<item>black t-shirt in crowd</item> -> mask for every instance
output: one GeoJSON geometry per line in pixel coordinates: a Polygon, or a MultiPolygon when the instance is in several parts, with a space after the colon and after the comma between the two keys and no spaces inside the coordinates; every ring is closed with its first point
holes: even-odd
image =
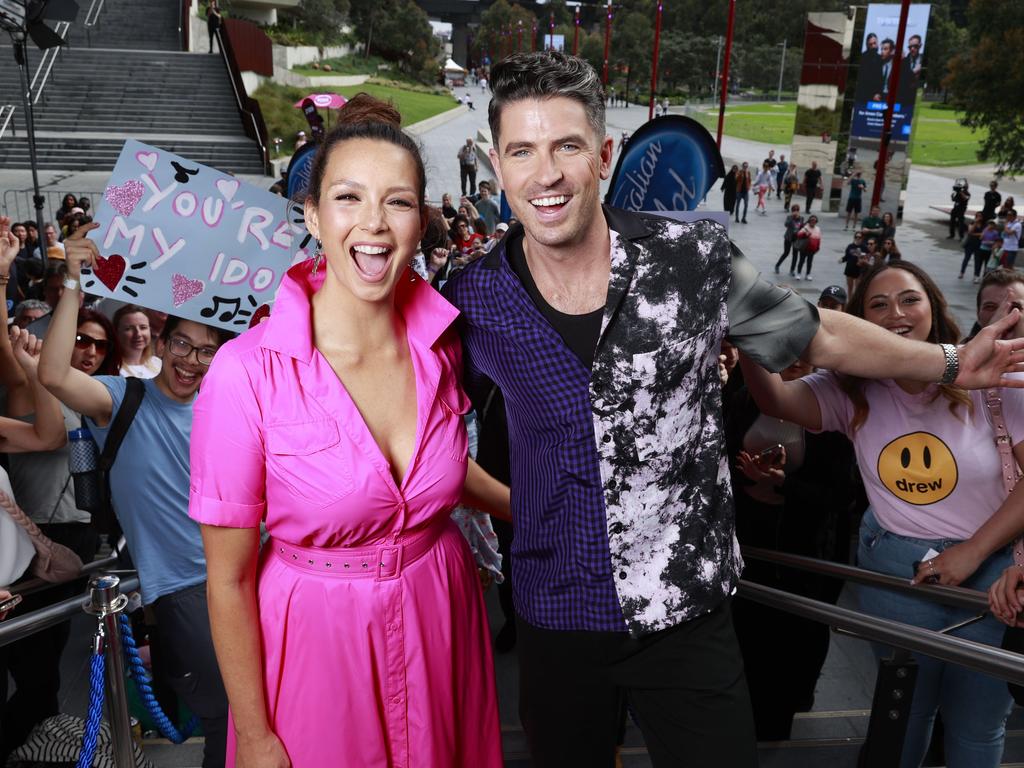
{"type": "Polygon", "coordinates": [[[808,192],[815,190],[817,188],[822,175],[820,169],[808,169],[805,173],[804,180],[808,192]]]}
{"type": "Polygon", "coordinates": [[[522,246],[522,238],[516,238],[505,243],[507,257],[511,268],[520,280],[534,304],[561,337],[572,352],[578,357],[588,370],[592,369],[597,343],[599,339],[604,311],[603,307],[589,313],[577,315],[563,313],[555,309],[543,298],[529,269],[522,246]]]}

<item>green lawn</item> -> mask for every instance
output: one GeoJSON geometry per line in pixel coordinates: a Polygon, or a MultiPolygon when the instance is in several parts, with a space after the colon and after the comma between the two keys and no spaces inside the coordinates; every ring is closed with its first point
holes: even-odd
{"type": "MultiPolygon", "coordinates": [[[[301,110],[292,105],[308,93],[303,89],[271,82],[266,82],[253,95],[259,102],[271,140],[277,136],[284,140],[281,146],[282,152],[292,152],[295,134],[300,130],[305,130],[308,126],[301,110]]],[[[457,103],[450,97],[420,90],[410,90],[405,88],[374,83],[367,83],[357,86],[335,87],[324,87],[317,92],[336,92],[350,98],[360,91],[393,103],[402,115],[403,125],[410,125],[456,107],[457,103]]],[[[321,111],[322,116],[333,124],[335,115],[321,111]]]]}
{"type": "MultiPolygon", "coordinates": [[[[918,105],[912,153],[913,162],[924,165],[950,166],[978,163],[977,152],[985,132],[975,133],[956,122],[956,112],[928,105],[918,105]]],[[[727,107],[724,129],[726,135],[759,142],[784,144],[791,144],[795,112],[795,102],[771,103],[736,104],[727,107]]],[[[697,119],[714,134],[717,129],[717,108],[698,114],[697,119]]]]}
{"type": "Polygon", "coordinates": [[[416,80],[400,70],[394,63],[377,56],[366,58],[359,54],[351,54],[345,57],[322,60],[320,69],[314,69],[308,66],[293,66],[292,71],[298,74],[310,77],[317,77],[343,75],[357,75],[364,74],[376,77],[380,77],[414,85],[418,84],[416,80]],[[331,65],[331,71],[324,71],[321,67],[325,64],[331,65]]]}

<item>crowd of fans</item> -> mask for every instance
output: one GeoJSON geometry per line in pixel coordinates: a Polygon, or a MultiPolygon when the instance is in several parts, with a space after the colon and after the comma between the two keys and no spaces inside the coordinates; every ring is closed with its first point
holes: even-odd
{"type": "MultiPolygon", "coordinates": [[[[188,518],[189,442],[193,398],[226,333],[135,305],[95,309],[77,284],[84,257],[78,229],[90,229],[90,200],[67,195],[40,239],[35,223],[0,221],[9,236],[0,246],[0,273],[7,300],[0,316],[18,330],[0,337],[0,381],[5,397],[0,425],[0,447],[5,451],[0,490],[14,499],[45,534],[90,562],[101,548],[100,532],[78,503],[68,466],[67,432],[88,426],[101,446],[134,378],[148,380],[128,459],[110,479],[116,508],[140,575],[154,663],[167,702],[177,692],[202,719],[207,739],[205,765],[223,765],[227,706],[212,650],[203,586],[206,576],[198,526],[188,518]],[[203,658],[203,677],[175,683],[175,669],[186,659],[203,658]],[[47,344],[37,344],[33,331],[47,333],[47,344]]],[[[989,452],[960,451],[959,478],[978,504],[950,509],[938,525],[915,506],[887,496],[870,459],[885,433],[878,421],[901,419],[923,431],[945,430],[946,442],[978,447],[991,438],[984,394],[897,381],[867,383],[795,363],[778,375],[768,374],[724,343],[722,351],[722,392],[740,542],[845,563],[858,524],[857,563],[881,573],[1006,592],[1018,584],[1006,544],[1019,513],[998,482],[998,466],[989,452]],[[935,547],[940,555],[916,570],[907,540],[935,547]]],[[[826,287],[818,306],[851,313],[895,332],[935,343],[958,343],[962,338],[940,289],[924,269],[902,260],[894,217],[874,206],[860,218],[864,182],[859,171],[850,178],[846,226],[853,234],[840,259],[847,285],[826,287]]],[[[743,654],[760,739],[789,739],[794,713],[810,709],[830,638],[827,627],[740,599],[734,619],[743,654]]],[[[1001,754],[1010,702],[1004,683],[936,660],[921,667],[903,765],[920,765],[937,712],[943,711],[949,765],[996,765],[1001,754]]],[[[770,153],[754,177],[747,163],[732,166],[722,185],[725,210],[746,224],[750,192],[757,193],[755,211],[766,216],[773,194],[787,213],[777,275],[789,258],[789,278],[810,281],[823,234],[811,209],[822,175],[815,165],[800,176],[797,167],[770,153]],[[791,200],[800,191],[807,196],[804,208],[791,200]]],[[[494,183],[474,180],[464,149],[458,152],[464,191],[456,206],[449,193],[431,210],[416,269],[436,286],[496,247],[515,220],[502,215],[494,183]]],[[[1024,306],[1024,274],[1013,270],[1022,228],[1011,199],[1001,201],[994,182],[970,223],[951,222],[964,243],[960,279],[971,265],[978,289],[976,332],[1024,306]]],[[[33,726],[58,711],[59,662],[69,634],[66,623],[0,649],[1,760],[24,741],[33,726]],[[8,699],[7,672],[16,686],[8,699]]],[[[858,593],[864,611],[937,630],[963,617],[949,609],[921,610],[921,601],[863,588],[858,593]]],[[[839,598],[840,583],[748,563],[746,578],[833,603],[839,598]]],[[[993,597],[996,613],[962,636],[998,646],[1007,605],[993,597]]],[[[1007,389],[1002,407],[1012,434],[1024,434],[1024,401],[1007,389]]],[[[498,391],[484,450],[508,440],[498,391]]],[[[507,583],[502,600],[508,622],[499,637],[499,651],[509,651],[516,641],[507,583]]],[[[74,584],[46,593],[50,601],[76,593],[74,584]]],[[[0,569],[0,585],[14,583],[23,573],[0,569]]],[[[18,611],[40,608],[44,597],[28,597],[18,611]]],[[[502,531],[505,574],[509,573],[508,530],[502,531]]],[[[499,478],[507,473],[507,454],[491,470],[499,478]]],[[[1010,331],[1024,336],[1024,322],[1010,331]]]]}

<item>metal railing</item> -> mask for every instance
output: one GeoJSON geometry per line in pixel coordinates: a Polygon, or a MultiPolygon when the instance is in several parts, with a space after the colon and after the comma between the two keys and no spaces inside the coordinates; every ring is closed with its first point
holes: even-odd
{"type": "Polygon", "coordinates": [[[989,604],[984,593],[966,588],[931,584],[912,585],[905,579],[862,569],[854,566],[771,550],[742,545],[741,550],[744,558],[772,563],[871,586],[878,586],[975,612],[988,612],[989,604]]]}
{"type": "Polygon", "coordinates": [[[83,26],[87,29],[93,27],[98,23],[99,15],[102,10],[104,4],[104,0],[92,0],[85,16],[83,26]]]}
{"type": "MultiPolygon", "coordinates": [[[[25,190],[5,190],[0,200],[0,212],[16,221],[35,220],[35,211],[32,200],[33,196],[33,189],[25,190]]],[[[48,206],[47,218],[52,217],[61,206],[63,196],[69,192],[78,199],[84,196],[89,198],[92,205],[90,215],[95,214],[95,208],[103,194],[102,190],[87,190],[83,191],[43,189],[39,192],[45,197],[44,206],[48,206]]]]}
{"type": "MultiPolygon", "coordinates": [[[[29,87],[30,91],[33,95],[33,105],[38,103],[52,70],[54,64],[62,50],[62,46],[47,49],[44,54],[29,87]]],[[[54,26],[54,30],[61,39],[65,41],[70,26],[70,22],[61,22],[54,26]]]]}
{"type": "MultiPolygon", "coordinates": [[[[74,618],[82,612],[86,596],[82,594],[21,616],[12,617],[0,623],[0,647],[23,639],[43,630],[74,618]]],[[[120,583],[121,592],[126,593],[139,589],[139,580],[137,575],[122,575],[120,583]]]]}
{"type": "Polygon", "coordinates": [[[270,164],[270,156],[268,147],[265,140],[266,136],[266,128],[257,102],[249,97],[245,90],[231,44],[229,35],[225,34],[223,24],[216,31],[220,52],[225,63],[238,109],[242,115],[246,133],[257,142],[263,159],[265,172],[269,172],[270,164]]]}
{"type": "Polygon", "coordinates": [[[15,110],[15,106],[11,104],[8,104],[0,106],[0,139],[2,139],[13,117],[15,110]]]}

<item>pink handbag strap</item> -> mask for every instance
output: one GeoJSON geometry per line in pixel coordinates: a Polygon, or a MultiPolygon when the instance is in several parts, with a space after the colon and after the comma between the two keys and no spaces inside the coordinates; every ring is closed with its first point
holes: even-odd
{"type": "MultiPolygon", "coordinates": [[[[1012,450],[1012,441],[1007,429],[1001,407],[1001,397],[998,389],[986,389],[984,393],[987,407],[993,429],[995,433],[995,441],[999,456],[1004,487],[1008,496],[1013,489],[1020,477],[1020,472],[1012,450]]],[[[1016,565],[1024,567],[1024,537],[1017,539],[1014,544],[1014,561],[1016,565]]]]}

